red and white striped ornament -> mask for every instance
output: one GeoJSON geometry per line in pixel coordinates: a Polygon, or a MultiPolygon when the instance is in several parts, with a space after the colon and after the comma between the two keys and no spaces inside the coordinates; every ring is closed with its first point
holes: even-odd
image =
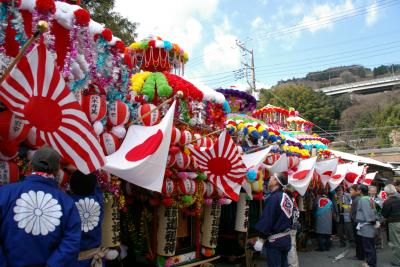
{"type": "Polygon", "coordinates": [[[180,192],[185,195],[193,195],[196,193],[197,189],[197,185],[195,181],[196,180],[186,179],[182,179],[178,180],[178,187],[180,192]]]}
{"type": "Polygon", "coordinates": [[[109,125],[115,126],[122,125],[128,122],[130,116],[130,112],[129,107],[125,103],[120,100],[118,100],[111,103],[108,107],[108,114],[107,121],[109,125]]]}
{"type": "Polygon", "coordinates": [[[265,161],[265,164],[269,165],[273,165],[275,162],[275,161],[279,159],[280,155],[278,154],[274,154],[267,156],[267,157],[265,161]]]}
{"type": "Polygon", "coordinates": [[[9,161],[0,161],[0,186],[6,184],[18,182],[19,178],[19,170],[17,164],[13,162],[9,161]]]}
{"type": "Polygon", "coordinates": [[[170,196],[174,193],[175,187],[174,181],[169,178],[165,178],[164,181],[162,189],[162,194],[169,197],[170,196]]]}
{"type": "Polygon", "coordinates": [[[110,132],[105,132],[100,135],[100,143],[104,153],[106,154],[104,155],[109,155],[113,153],[118,150],[121,144],[121,142],[118,138],[117,136],[110,132]]]}
{"type": "Polygon", "coordinates": [[[185,130],[181,131],[181,133],[180,144],[183,145],[189,144],[192,140],[192,134],[191,132],[187,130],[185,130]]]}
{"type": "Polygon", "coordinates": [[[300,163],[300,159],[297,157],[291,156],[289,157],[288,158],[288,165],[289,169],[291,169],[295,167],[300,163]]]}
{"type": "Polygon", "coordinates": [[[22,122],[24,121],[19,118],[15,115],[15,114],[8,110],[4,110],[6,111],[0,112],[0,139],[5,140],[13,140],[19,142],[23,141],[27,137],[29,130],[32,127],[22,122]]]}
{"type": "Polygon", "coordinates": [[[191,161],[189,155],[181,151],[182,152],[178,152],[175,156],[175,160],[176,159],[175,165],[178,169],[183,170],[187,169],[189,166],[191,161]]]}
{"type": "Polygon", "coordinates": [[[181,132],[178,128],[174,127],[172,128],[171,137],[171,144],[173,145],[179,143],[181,136],[181,132]]]}
{"type": "Polygon", "coordinates": [[[168,153],[167,163],[167,167],[169,168],[173,166],[175,164],[176,160],[175,155],[170,153],[169,155],[168,153]]]}
{"type": "Polygon", "coordinates": [[[141,117],[141,122],[146,126],[150,126],[158,124],[160,122],[161,116],[160,110],[155,110],[156,106],[152,104],[147,104],[147,103],[139,106],[138,111],[138,116],[141,117]],[[144,117],[142,117],[150,111],[153,110],[150,114],[144,117]]]}
{"type": "Polygon", "coordinates": [[[203,192],[203,196],[207,198],[211,198],[214,194],[215,190],[214,189],[214,185],[212,183],[208,182],[203,182],[204,189],[203,192]]]}
{"type": "Polygon", "coordinates": [[[203,139],[201,134],[197,133],[196,132],[193,136],[195,141],[195,145],[200,146],[202,146],[203,142],[203,139]]]}
{"type": "Polygon", "coordinates": [[[91,123],[102,120],[106,115],[107,113],[107,102],[105,96],[103,96],[92,94],[93,95],[88,95],[82,96],[81,103],[82,110],[84,111],[87,117],[91,123]]]}

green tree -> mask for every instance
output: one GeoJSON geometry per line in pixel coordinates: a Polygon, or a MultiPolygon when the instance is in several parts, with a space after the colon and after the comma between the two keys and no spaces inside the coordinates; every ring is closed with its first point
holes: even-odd
{"type": "Polygon", "coordinates": [[[97,22],[105,25],[112,31],[114,35],[118,37],[125,42],[126,45],[128,45],[134,41],[137,36],[136,30],[137,24],[136,22],[132,22],[117,12],[113,11],[114,5],[115,0],[81,0],[81,6],[89,11],[93,20],[97,22]]]}
{"type": "MultiPolygon", "coordinates": [[[[271,90],[262,90],[260,96],[260,107],[270,104],[283,107],[285,108],[292,107],[298,111],[302,117],[312,122],[325,130],[331,129],[337,126],[337,121],[340,116],[335,108],[333,98],[329,97],[321,92],[317,92],[306,86],[302,85],[284,85],[271,90]]],[[[345,105],[345,101],[340,105],[345,105]]]]}

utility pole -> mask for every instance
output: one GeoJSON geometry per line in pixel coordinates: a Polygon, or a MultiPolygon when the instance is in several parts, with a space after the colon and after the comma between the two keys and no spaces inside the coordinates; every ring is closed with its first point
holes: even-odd
{"type": "Polygon", "coordinates": [[[254,65],[254,54],[253,49],[248,49],[243,43],[238,40],[236,40],[236,44],[240,49],[242,53],[242,59],[241,64],[242,64],[245,71],[246,79],[248,84],[250,88],[250,94],[253,94],[253,92],[256,92],[255,68],[254,65]],[[251,77],[250,79],[248,70],[252,71],[251,72],[251,77]]]}

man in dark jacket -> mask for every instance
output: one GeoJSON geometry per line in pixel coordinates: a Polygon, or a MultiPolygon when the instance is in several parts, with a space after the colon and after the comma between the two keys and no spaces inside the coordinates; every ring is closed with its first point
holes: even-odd
{"type": "Polygon", "coordinates": [[[41,148],[35,152],[32,161],[33,173],[22,182],[6,185],[0,188],[0,267],[21,267],[32,266],[65,267],[76,266],[79,250],[81,234],[81,224],[78,211],[73,200],[58,188],[58,185],[53,176],[58,172],[60,157],[56,151],[50,148],[41,148]]]}
{"type": "Polygon", "coordinates": [[[261,218],[255,227],[260,233],[261,238],[265,240],[263,248],[266,253],[267,261],[267,265],[270,267],[287,267],[288,263],[287,258],[291,245],[290,229],[292,229],[294,204],[290,197],[282,190],[287,184],[287,177],[283,174],[275,174],[270,178],[269,187],[271,193],[265,201],[264,209],[261,218]]]}
{"type": "Polygon", "coordinates": [[[400,198],[396,196],[396,187],[390,184],[385,186],[384,191],[388,194],[388,198],[383,204],[382,212],[382,216],[385,218],[389,228],[389,238],[392,244],[392,249],[393,255],[392,266],[400,266],[400,198]]]}

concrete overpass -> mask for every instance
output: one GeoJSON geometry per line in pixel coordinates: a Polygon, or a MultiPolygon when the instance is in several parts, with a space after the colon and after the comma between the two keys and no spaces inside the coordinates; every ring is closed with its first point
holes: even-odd
{"type": "Polygon", "coordinates": [[[327,94],[328,95],[336,95],[340,94],[356,92],[363,93],[373,93],[382,91],[391,90],[397,85],[400,85],[400,75],[395,75],[393,76],[363,81],[344,84],[335,86],[331,86],[318,89],[318,90],[327,94]]]}

